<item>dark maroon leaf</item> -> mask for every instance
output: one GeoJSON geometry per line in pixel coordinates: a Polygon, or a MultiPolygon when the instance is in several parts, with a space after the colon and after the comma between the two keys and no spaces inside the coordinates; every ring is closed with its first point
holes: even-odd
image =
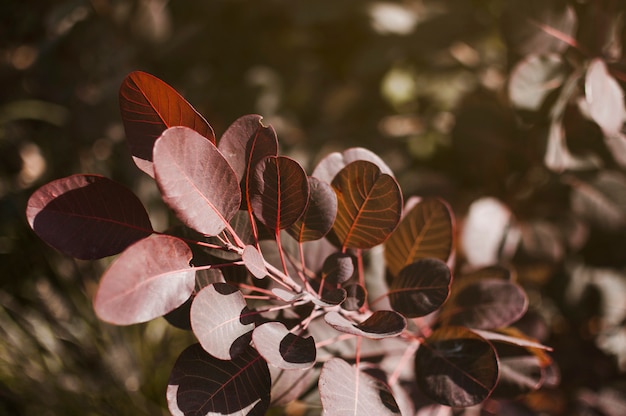
{"type": "Polygon", "coordinates": [[[310,368],[315,364],[316,354],[315,340],[310,336],[305,338],[292,333],[281,322],[269,322],[255,328],[251,336],[258,351],[268,363],[276,367],[287,370],[298,369],[305,369],[310,368]]]}
{"type": "Polygon", "coordinates": [[[414,318],[424,316],[438,309],[446,300],[449,293],[451,281],[451,272],[445,262],[432,258],[419,260],[403,268],[397,277],[392,280],[389,292],[389,298],[392,308],[396,311],[401,313],[408,318],[414,318]]]}
{"type": "Polygon", "coordinates": [[[291,226],[287,230],[290,235],[300,242],[311,241],[317,240],[325,236],[331,229],[335,220],[337,212],[337,196],[329,184],[314,177],[308,177],[308,180],[310,192],[307,207],[302,217],[291,226]]]}
{"type": "Polygon", "coordinates": [[[389,236],[399,223],[402,209],[402,194],[396,181],[392,176],[382,173],[375,164],[365,161],[356,161],[351,163],[338,173],[332,183],[338,198],[338,210],[337,217],[333,226],[332,233],[342,248],[368,249],[384,242],[389,236]]]}
{"type": "Polygon", "coordinates": [[[333,358],[325,363],[320,374],[319,383],[320,393],[324,414],[336,416],[375,415],[400,415],[400,410],[389,388],[386,384],[374,377],[361,371],[339,358],[333,358]]]}
{"type": "Polygon", "coordinates": [[[203,117],[181,96],[169,85],[152,75],[138,71],[129,74],[122,83],[119,93],[119,102],[127,138],[134,161],[141,170],[153,177],[152,154],[155,141],[167,128],[175,126],[186,126],[196,131],[214,144],[215,138],[213,130],[203,117]]]}
{"type": "Polygon", "coordinates": [[[184,127],[172,127],[165,131],[154,145],[154,165],[155,177],[165,201],[174,211],[180,220],[191,228],[205,235],[216,235],[220,233],[239,209],[241,198],[239,186],[235,173],[213,143],[207,140],[191,129],[184,127]]]}
{"type": "Polygon", "coordinates": [[[461,325],[478,329],[494,329],[507,326],[520,318],[526,312],[528,305],[528,300],[523,289],[517,285],[511,282],[493,279],[486,279],[464,286],[451,301],[450,308],[442,319],[453,325],[461,325]]]}
{"type": "Polygon", "coordinates": [[[175,364],[169,379],[167,391],[168,408],[173,415],[211,415],[264,416],[269,406],[270,400],[271,379],[267,364],[254,348],[248,346],[234,359],[225,361],[217,359],[209,354],[197,343],[189,347],[180,355],[175,364]]]}
{"type": "Polygon", "coordinates": [[[258,250],[257,248],[251,245],[247,245],[243,250],[242,259],[245,265],[248,270],[254,277],[258,279],[262,279],[268,275],[268,273],[263,256],[258,250]]]}
{"type": "Polygon", "coordinates": [[[350,279],[354,273],[356,260],[354,256],[348,253],[343,253],[337,252],[327,257],[323,265],[322,272],[322,278],[328,283],[342,283],[350,279]]]}
{"type": "Polygon", "coordinates": [[[434,331],[432,335],[422,343],[416,354],[415,363],[416,380],[422,392],[436,402],[453,407],[466,407],[475,405],[485,400],[491,394],[498,380],[498,365],[496,353],[490,343],[466,328],[449,326],[434,331]]]}
{"type": "Polygon", "coordinates": [[[447,262],[452,253],[454,245],[454,219],[451,208],[443,201],[437,198],[426,198],[415,205],[404,215],[400,224],[385,243],[385,258],[387,266],[392,275],[396,276],[406,266],[422,258],[436,258],[447,262]]]}
{"type": "Polygon", "coordinates": [[[213,356],[222,360],[227,360],[235,357],[248,347],[251,337],[251,333],[254,328],[254,322],[248,309],[242,293],[231,285],[224,283],[215,283],[206,287],[197,293],[191,307],[191,326],[196,337],[204,349],[213,356]]]}
{"type": "Polygon", "coordinates": [[[190,311],[191,306],[193,299],[192,295],[188,300],[178,307],[170,312],[164,315],[165,320],[172,325],[177,328],[185,330],[191,330],[190,311]]]}
{"type": "Polygon", "coordinates": [[[388,175],[393,176],[393,172],[379,156],[373,152],[364,148],[356,147],[345,150],[341,153],[337,152],[331,153],[325,156],[318,164],[315,168],[312,175],[320,180],[330,184],[338,173],[349,164],[355,161],[362,160],[370,162],[378,166],[381,172],[388,175]]]}
{"type": "Polygon", "coordinates": [[[406,327],[406,319],[401,315],[393,311],[385,310],[376,311],[368,318],[364,321],[357,324],[335,311],[331,311],[324,315],[325,321],[331,326],[339,331],[355,335],[363,336],[372,339],[378,339],[396,336],[400,334],[406,327]]]}
{"type": "Polygon", "coordinates": [[[270,126],[264,126],[261,121],[263,117],[251,114],[240,117],[231,124],[221,137],[218,144],[218,148],[234,170],[240,183],[245,187],[249,173],[259,161],[268,156],[277,156],[278,152],[278,143],[275,130],[270,126]]]}
{"type": "Polygon", "coordinates": [[[326,307],[330,306],[334,306],[342,304],[345,300],[347,296],[345,289],[341,288],[334,288],[336,289],[324,290],[321,297],[322,298],[313,298],[312,302],[319,306],[326,307]]]}
{"type": "Polygon", "coordinates": [[[362,285],[356,284],[351,284],[343,287],[347,294],[345,301],[341,305],[341,307],[346,310],[353,311],[359,310],[365,303],[367,297],[367,293],[366,289],[362,285]]]}
{"type": "Polygon", "coordinates": [[[619,134],[626,118],[626,108],[624,102],[624,92],[618,83],[609,73],[605,62],[596,57],[589,65],[585,80],[585,96],[588,107],[589,116],[597,123],[606,135],[615,135],[619,134]]]}
{"type": "Polygon", "coordinates": [[[127,188],[109,179],[94,175],[74,175],[50,182],[34,192],[28,200],[26,214],[28,222],[37,235],[47,243],[66,254],[81,259],[95,259],[117,254],[133,243],[150,235],[153,231],[146,211],[139,199],[127,188]]]}
{"type": "Polygon", "coordinates": [[[273,157],[267,157],[257,164],[250,184],[251,206],[256,217],[271,230],[275,232],[289,227],[302,216],[307,204],[309,193],[309,187],[306,174],[301,166],[294,160],[283,156],[273,157]]]}
{"type": "Polygon", "coordinates": [[[175,237],[164,235],[153,235],[130,246],[115,260],[102,277],[94,301],[94,308],[97,315],[101,320],[118,325],[127,325],[145,322],[168,313],[183,304],[193,293],[195,282],[195,270],[188,265],[193,255],[185,242],[175,237]]]}

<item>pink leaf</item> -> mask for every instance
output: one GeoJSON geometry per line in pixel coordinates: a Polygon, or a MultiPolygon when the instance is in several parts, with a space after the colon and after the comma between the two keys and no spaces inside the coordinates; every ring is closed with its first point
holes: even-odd
{"type": "Polygon", "coordinates": [[[252,245],[248,245],[243,249],[242,259],[246,267],[251,274],[258,279],[262,279],[268,275],[267,269],[265,266],[264,259],[260,252],[252,245]]]}
{"type": "Polygon", "coordinates": [[[600,59],[596,58],[590,63],[585,80],[585,94],[589,113],[592,119],[599,125],[606,135],[615,135],[620,132],[626,116],[626,110],[624,102],[624,94],[618,82],[610,75],[604,62],[600,59]]]}

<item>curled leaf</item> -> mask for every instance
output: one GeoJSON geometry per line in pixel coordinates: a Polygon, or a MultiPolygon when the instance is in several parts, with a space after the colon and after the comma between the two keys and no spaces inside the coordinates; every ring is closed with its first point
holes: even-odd
{"type": "Polygon", "coordinates": [[[331,326],[339,331],[355,335],[363,336],[372,339],[380,339],[399,335],[406,327],[406,319],[397,312],[385,310],[375,311],[371,316],[361,323],[356,324],[339,313],[335,311],[328,312],[324,317],[325,321],[331,326]]]}

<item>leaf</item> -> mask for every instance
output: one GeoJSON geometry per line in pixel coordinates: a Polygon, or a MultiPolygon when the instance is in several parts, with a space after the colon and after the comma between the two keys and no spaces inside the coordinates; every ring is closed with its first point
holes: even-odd
{"type": "Polygon", "coordinates": [[[552,53],[561,53],[571,44],[576,42],[572,39],[575,34],[577,23],[576,13],[572,7],[562,2],[547,2],[543,0],[511,0],[506,3],[502,20],[502,26],[504,37],[510,49],[522,55],[527,55],[533,53],[538,55],[552,53]]]}
{"type": "Polygon", "coordinates": [[[231,167],[214,145],[194,131],[185,127],[172,127],[165,131],[154,146],[154,165],[155,177],[161,191],[163,199],[185,225],[203,234],[211,236],[219,234],[239,209],[241,197],[238,181],[231,167]]]}
{"type": "Polygon", "coordinates": [[[516,321],[526,312],[528,305],[528,300],[523,289],[514,283],[495,279],[485,279],[465,286],[452,300],[449,309],[445,316],[445,321],[452,325],[460,325],[480,329],[494,329],[507,326],[516,321]]]}
{"type": "Polygon", "coordinates": [[[300,164],[294,160],[283,156],[269,156],[257,164],[250,184],[251,206],[256,217],[271,230],[275,232],[289,227],[301,217],[306,207],[309,195],[309,187],[306,174],[300,164]]]}
{"type": "Polygon", "coordinates": [[[393,311],[385,310],[376,311],[368,318],[359,324],[354,323],[335,311],[331,311],[325,314],[324,318],[327,323],[334,328],[339,331],[372,339],[380,339],[399,335],[406,327],[406,321],[403,316],[393,311]]]}
{"type": "Polygon", "coordinates": [[[310,336],[305,338],[292,333],[281,322],[269,322],[256,327],[253,332],[252,338],[258,351],[268,363],[276,367],[287,370],[300,369],[302,370],[310,368],[315,364],[316,354],[315,340],[310,336]]]}
{"type": "Polygon", "coordinates": [[[588,111],[590,116],[600,127],[606,135],[615,135],[619,134],[626,118],[626,108],[624,102],[624,93],[618,82],[609,74],[607,67],[604,61],[598,58],[594,58],[591,62],[588,67],[585,79],[585,95],[588,106],[588,111]]]}
{"type": "Polygon", "coordinates": [[[341,153],[337,152],[330,153],[323,158],[314,169],[312,176],[320,180],[330,184],[341,170],[351,163],[359,160],[368,161],[378,166],[381,172],[390,176],[394,176],[392,171],[382,159],[375,153],[367,149],[358,147],[354,147],[346,150],[341,153]]]}
{"type": "Polygon", "coordinates": [[[447,265],[441,260],[429,258],[419,260],[403,268],[397,277],[392,280],[389,292],[389,299],[393,309],[408,318],[414,318],[424,316],[438,309],[446,300],[450,291],[451,273],[447,265]]]}
{"type": "Polygon", "coordinates": [[[327,257],[322,268],[322,277],[326,283],[335,284],[344,282],[348,280],[353,276],[355,269],[355,264],[357,260],[352,254],[336,252],[327,257]]]}
{"type": "Polygon", "coordinates": [[[270,399],[271,378],[267,364],[259,354],[250,345],[233,360],[223,361],[211,356],[198,344],[193,344],[180,355],[175,364],[169,379],[167,391],[167,401],[169,410],[174,416],[193,415],[212,415],[263,416],[269,407],[270,399]]]}
{"type": "Polygon", "coordinates": [[[544,370],[539,357],[525,348],[510,344],[491,341],[497,352],[499,362],[500,374],[497,386],[493,392],[493,397],[508,398],[514,398],[531,392],[540,388],[543,382],[544,376],[544,370]]]}
{"type": "Polygon", "coordinates": [[[191,307],[191,324],[193,332],[204,349],[213,356],[222,360],[228,360],[235,357],[248,347],[251,337],[251,333],[254,328],[254,324],[242,293],[231,285],[224,283],[214,283],[202,289],[195,297],[191,307]]]}
{"type": "Polygon", "coordinates": [[[30,226],[41,239],[63,253],[81,259],[95,259],[118,254],[131,244],[148,236],[153,232],[148,215],[141,202],[129,189],[107,178],[95,175],[74,175],[53,181],[43,186],[33,193],[27,203],[26,216],[30,226]]]}
{"type": "Polygon", "coordinates": [[[511,73],[508,88],[509,97],[513,105],[520,109],[532,111],[539,111],[544,100],[551,92],[561,87],[566,75],[564,65],[560,56],[555,54],[543,55],[531,54],[518,63],[513,69],[511,73]]]}
{"type": "Polygon", "coordinates": [[[547,145],[544,157],[544,162],[547,167],[553,171],[560,173],[566,170],[580,170],[593,169],[601,166],[601,162],[595,155],[578,156],[574,156],[570,151],[567,146],[564,128],[560,121],[553,121],[550,126],[547,137],[547,145]]]}
{"type": "Polygon", "coordinates": [[[264,126],[261,121],[262,117],[259,115],[243,115],[233,122],[223,134],[218,144],[218,148],[233,169],[244,190],[247,189],[248,177],[250,173],[259,161],[268,156],[277,156],[278,152],[278,143],[275,130],[270,126],[264,126]]]}
{"type": "Polygon", "coordinates": [[[506,328],[501,330],[503,332],[496,332],[474,329],[470,329],[475,333],[487,340],[491,342],[505,343],[536,350],[544,350],[551,351],[552,349],[528,337],[515,328],[506,328]]]}
{"type": "Polygon", "coordinates": [[[144,72],[136,71],[129,74],[122,83],[119,93],[120,108],[128,142],[134,161],[139,168],[151,176],[154,176],[152,163],[153,159],[153,147],[156,140],[167,128],[175,126],[185,126],[194,130],[211,142],[215,144],[215,137],[212,128],[202,116],[182,97],[169,85],[157,78],[144,72]]]}
{"type": "Polygon", "coordinates": [[[337,196],[329,184],[311,176],[308,179],[310,193],[307,207],[303,215],[292,226],[287,229],[288,233],[299,242],[314,241],[322,238],[331,230],[337,214],[337,196]]]}
{"type": "Polygon", "coordinates": [[[164,235],[153,235],[131,245],[115,260],[102,276],[94,300],[94,310],[101,320],[118,325],[127,325],[145,322],[168,313],[183,304],[192,294],[195,284],[195,270],[188,265],[193,255],[185,242],[175,237],[164,235]]]}
{"type": "Polygon", "coordinates": [[[242,259],[246,267],[251,274],[258,279],[262,279],[268,275],[268,273],[263,256],[257,249],[257,248],[251,245],[247,245],[243,250],[242,259]]]}
{"type": "Polygon", "coordinates": [[[373,415],[400,415],[400,410],[388,386],[381,381],[361,371],[339,358],[333,358],[325,363],[321,371],[319,381],[319,388],[324,414],[336,416],[373,415]]]}
{"type": "Polygon", "coordinates": [[[427,258],[435,258],[447,262],[452,253],[454,245],[454,218],[450,207],[443,201],[437,198],[430,198],[419,201],[409,212],[404,215],[400,224],[385,243],[384,248],[385,261],[391,274],[395,277],[406,266],[420,259],[427,258]]]}
{"type": "Polygon", "coordinates": [[[365,303],[367,296],[367,292],[364,286],[355,283],[345,286],[344,289],[346,291],[347,297],[341,305],[342,309],[350,311],[356,311],[360,309],[365,303]]]}
{"type": "Polygon", "coordinates": [[[338,212],[332,231],[342,248],[368,249],[384,242],[397,226],[400,220],[402,205],[402,194],[396,181],[392,176],[382,173],[375,164],[365,161],[356,161],[351,163],[339,172],[333,181],[332,185],[337,195],[338,203],[338,212]]]}
{"type": "Polygon", "coordinates": [[[283,370],[270,367],[270,372],[272,373],[271,402],[271,406],[284,406],[293,401],[297,400],[303,393],[313,382],[317,383],[317,377],[313,377],[315,374],[313,369],[305,370],[283,370]]]}
{"type": "Polygon", "coordinates": [[[434,331],[430,337],[422,343],[416,354],[415,361],[415,368],[416,380],[421,391],[434,401],[452,407],[469,407],[482,402],[491,394],[498,380],[498,365],[497,358],[494,348],[484,339],[466,328],[458,327],[444,327],[434,331]]]}
{"type": "Polygon", "coordinates": [[[626,227],[626,178],[621,172],[604,170],[600,172],[597,176],[587,183],[572,176],[565,177],[565,182],[569,184],[573,190],[571,194],[571,204],[573,212],[586,220],[591,224],[603,230],[607,230],[621,229],[626,227]]]}

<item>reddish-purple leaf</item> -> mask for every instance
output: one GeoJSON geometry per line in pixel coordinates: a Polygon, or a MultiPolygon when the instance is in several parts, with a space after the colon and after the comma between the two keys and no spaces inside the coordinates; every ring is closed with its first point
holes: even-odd
{"type": "Polygon", "coordinates": [[[252,335],[253,340],[257,350],[269,364],[285,370],[310,368],[315,364],[316,354],[315,340],[310,336],[305,338],[292,333],[281,322],[269,322],[255,328],[252,335]]]}
{"type": "Polygon", "coordinates": [[[262,255],[257,248],[251,245],[247,245],[243,250],[242,259],[247,269],[254,277],[258,279],[262,279],[268,275],[268,272],[262,255]]]}
{"type": "Polygon", "coordinates": [[[385,243],[385,258],[388,269],[393,276],[397,276],[403,268],[419,259],[428,258],[435,258],[447,262],[452,253],[454,245],[454,219],[451,208],[443,201],[437,198],[430,198],[419,201],[409,212],[404,215],[400,224],[385,243]]]}
{"type": "Polygon", "coordinates": [[[615,135],[619,134],[626,118],[626,108],[624,102],[624,93],[619,84],[609,73],[605,62],[598,58],[592,60],[587,71],[585,82],[585,96],[589,114],[592,119],[597,123],[606,135],[615,135]]]}
{"type": "Polygon", "coordinates": [[[364,286],[354,283],[356,284],[351,284],[344,287],[347,295],[345,300],[341,305],[342,308],[349,311],[355,311],[360,309],[365,303],[367,296],[367,292],[364,286]]]}
{"type": "Polygon", "coordinates": [[[278,143],[275,131],[272,126],[264,126],[261,121],[262,117],[259,115],[246,115],[239,118],[229,126],[220,139],[218,144],[218,148],[232,167],[245,191],[250,172],[256,165],[259,161],[268,156],[277,156],[278,152],[278,143]]]}
{"type": "Polygon", "coordinates": [[[153,157],[153,146],[158,137],[168,128],[174,126],[186,126],[196,131],[214,144],[215,138],[212,128],[202,116],[181,96],[170,86],[161,80],[147,73],[136,71],[129,74],[122,83],[119,93],[119,102],[127,138],[134,161],[140,169],[150,175],[154,176],[152,163],[153,157]]]}
{"type": "Polygon", "coordinates": [[[324,307],[340,305],[346,300],[347,296],[345,289],[341,288],[334,288],[336,289],[324,290],[321,297],[322,298],[312,298],[312,302],[316,305],[324,307]]]}
{"type": "Polygon", "coordinates": [[[405,318],[397,312],[388,310],[382,310],[380,311],[375,311],[371,316],[361,323],[355,323],[342,315],[338,312],[334,311],[329,312],[324,315],[325,321],[331,326],[339,331],[372,339],[380,339],[399,335],[406,327],[407,323],[405,318]]]}
{"type": "Polygon", "coordinates": [[[466,407],[475,405],[485,400],[491,393],[495,387],[499,376],[497,357],[493,346],[481,337],[465,328],[448,326],[435,330],[432,334],[418,349],[415,359],[415,367],[416,381],[422,392],[436,402],[453,407],[466,407]]]}
{"type": "Polygon", "coordinates": [[[460,325],[480,329],[494,329],[504,327],[518,320],[526,312],[528,305],[528,300],[522,288],[511,282],[494,279],[484,279],[477,282],[466,285],[452,299],[446,314],[442,319],[453,325],[460,325]]]}
{"type": "Polygon", "coordinates": [[[94,301],[94,308],[97,315],[101,320],[118,325],[127,325],[145,322],[168,313],[183,304],[193,292],[195,283],[195,270],[188,265],[192,257],[191,251],[185,242],[175,237],[164,235],[153,235],[131,245],[115,260],[102,277],[94,301]]]}
{"type": "Polygon", "coordinates": [[[381,172],[390,176],[394,176],[392,171],[382,159],[376,154],[368,149],[356,147],[345,150],[341,153],[337,152],[331,153],[325,156],[314,169],[312,176],[320,180],[330,184],[338,173],[349,164],[359,160],[368,161],[378,166],[381,172]]]}
{"type": "Polygon", "coordinates": [[[224,283],[214,283],[202,289],[195,297],[191,307],[191,326],[196,337],[204,349],[213,356],[222,360],[227,360],[235,357],[248,347],[251,337],[251,333],[254,328],[254,324],[242,293],[231,285],[224,283]]]}
{"type": "Polygon", "coordinates": [[[256,217],[271,230],[275,232],[289,227],[301,217],[306,207],[309,195],[309,187],[306,174],[300,164],[294,160],[283,156],[271,156],[265,158],[257,164],[250,183],[251,206],[256,217]]]}
{"type": "Polygon", "coordinates": [[[332,184],[338,198],[338,212],[332,231],[334,237],[342,248],[368,249],[384,242],[390,235],[399,223],[402,210],[402,195],[398,184],[392,176],[382,173],[375,164],[365,161],[356,161],[349,164],[337,174],[332,184]]]}
{"type": "Polygon", "coordinates": [[[354,273],[355,267],[357,260],[352,254],[336,252],[327,257],[322,268],[322,277],[326,283],[336,284],[337,283],[342,283],[350,279],[354,273]]]}
{"type": "Polygon", "coordinates": [[[298,241],[301,242],[318,240],[325,236],[331,229],[335,220],[337,212],[337,198],[335,193],[329,184],[311,176],[308,179],[310,192],[307,207],[302,217],[287,229],[288,233],[298,241]]]}
{"type": "Polygon", "coordinates": [[[254,348],[248,346],[234,359],[225,361],[216,358],[207,353],[198,343],[189,347],[180,355],[175,364],[169,379],[167,391],[168,407],[173,416],[198,415],[261,416],[266,414],[270,401],[271,378],[267,364],[254,348]]]}
{"type": "Polygon", "coordinates": [[[26,216],[31,227],[39,237],[52,246],[66,254],[82,259],[95,259],[117,254],[133,243],[150,235],[153,231],[146,211],[139,199],[127,188],[107,178],[94,175],[73,175],[46,184],[33,193],[27,203],[26,216]]]}
{"type": "Polygon", "coordinates": [[[392,280],[389,292],[389,299],[393,309],[408,318],[414,318],[424,316],[438,309],[446,300],[449,293],[451,281],[451,273],[446,263],[437,259],[429,258],[419,260],[403,268],[397,277],[392,280]]]}
{"type": "Polygon", "coordinates": [[[185,127],[172,127],[165,131],[154,145],[154,165],[155,177],[165,202],[170,206],[185,225],[205,235],[216,235],[220,233],[239,209],[241,198],[241,194],[237,177],[230,166],[213,143],[201,136],[195,131],[185,127]]]}
{"type": "Polygon", "coordinates": [[[400,415],[400,410],[388,386],[381,381],[351,365],[339,358],[333,358],[324,364],[319,377],[319,388],[324,414],[336,416],[377,415],[400,415]]]}

